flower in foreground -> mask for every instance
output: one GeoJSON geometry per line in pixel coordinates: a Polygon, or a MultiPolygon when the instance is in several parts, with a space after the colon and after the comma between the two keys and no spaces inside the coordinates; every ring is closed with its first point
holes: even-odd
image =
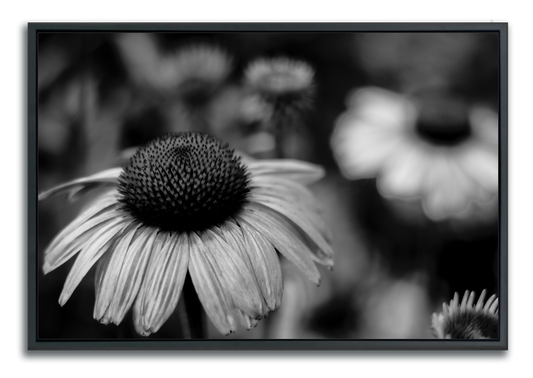
{"type": "Polygon", "coordinates": [[[97,264],[94,318],[105,324],[119,324],[132,306],[135,330],[145,336],[157,331],[173,312],[179,300],[186,275],[190,275],[199,299],[212,322],[224,334],[235,332],[238,320],[248,328],[254,327],[260,319],[280,306],[283,287],[278,251],[298,267],[315,285],[321,282],[315,262],[329,267],[333,265],[329,231],[319,216],[317,204],[312,194],[304,185],[319,179],[323,174],[322,169],[309,163],[285,160],[247,161],[245,165],[238,156],[218,139],[204,134],[190,132],[163,136],[139,149],[124,168],[112,169],[64,184],[39,195],[40,200],[61,192],[78,197],[100,189],[105,191],[90,202],[84,211],[54,239],[45,251],[43,271],[47,274],[78,254],[59,299],[60,306],[64,304],[93,265],[97,264]]]}
{"type": "Polygon", "coordinates": [[[377,177],[379,193],[388,198],[406,200],[420,199],[425,213],[432,221],[453,218],[469,218],[484,204],[490,205],[498,192],[498,115],[485,106],[470,106],[452,96],[444,94],[424,96],[417,100],[380,88],[366,87],[357,91],[349,98],[347,111],[337,121],[331,142],[336,159],[343,174],[350,179],[377,177]]]}
{"type": "Polygon", "coordinates": [[[474,306],[475,293],[466,291],[460,304],[457,292],[449,305],[443,302],[443,309],[442,313],[432,315],[432,330],[436,338],[443,339],[494,339],[498,338],[499,329],[498,306],[498,298],[494,294],[484,303],[486,292],[484,289],[476,304],[474,306]]]}

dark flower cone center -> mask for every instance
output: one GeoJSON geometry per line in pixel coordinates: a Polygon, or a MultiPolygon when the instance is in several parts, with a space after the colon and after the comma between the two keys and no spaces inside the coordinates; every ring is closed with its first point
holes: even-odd
{"type": "Polygon", "coordinates": [[[204,134],[190,132],[186,133],[166,135],[155,140],[143,147],[133,156],[121,175],[119,190],[124,209],[143,224],[169,231],[185,232],[190,231],[201,231],[220,224],[238,212],[246,201],[249,190],[249,179],[245,167],[230,148],[214,137],[204,134]]]}
{"type": "Polygon", "coordinates": [[[469,122],[467,105],[458,99],[442,97],[433,98],[429,97],[422,100],[420,104],[420,112],[416,126],[416,130],[418,134],[432,144],[443,145],[452,145],[457,144],[468,138],[471,134],[471,128],[469,122]]]}

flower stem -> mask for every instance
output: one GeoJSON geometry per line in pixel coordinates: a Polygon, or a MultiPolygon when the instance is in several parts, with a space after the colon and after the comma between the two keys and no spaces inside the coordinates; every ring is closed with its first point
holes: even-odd
{"type": "Polygon", "coordinates": [[[206,325],[204,311],[195,290],[191,279],[188,274],[185,280],[181,299],[178,304],[178,312],[182,329],[183,338],[196,339],[206,338],[206,325]]]}
{"type": "Polygon", "coordinates": [[[273,133],[275,140],[275,146],[276,158],[281,159],[285,157],[284,149],[283,136],[284,138],[283,131],[282,117],[277,116],[274,114],[271,120],[271,129],[273,133]]]}

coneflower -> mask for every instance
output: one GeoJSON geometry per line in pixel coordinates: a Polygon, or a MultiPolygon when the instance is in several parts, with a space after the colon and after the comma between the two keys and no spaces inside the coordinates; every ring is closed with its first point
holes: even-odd
{"type": "Polygon", "coordinates": [[[333,265],[329,231],[319,216],[316,200],[305,185],[321,178],[324,170],[315,165],[298,161],[284,160],[243,161],[226,145],[219,140],[206,134],[189,132],[163,136],[140,148],[125,167],[112,169],[58,186],[41,194],[39,200],[62,192],[79,198],[99,188],[99,195],[89,203],[83,212],[54,239],[45,251],[43,271],[47,274],[78,254],[59,299],[60,306],[64,304],[93,265],[97,264],[94,318],[102,322],[119,324],[132,306],[135,330],[145,336],[158,330],[174,311],[179,300],[186,276],[190,275],[200,302],[217,329],[224,334],[235,332],[238,321],[248,328],[254,327],[260,319],[280,306],[283,290],[283,284],[278,251],[293,263],[317,286],[321,281],[315,262],[329,267],[333,265]]]}

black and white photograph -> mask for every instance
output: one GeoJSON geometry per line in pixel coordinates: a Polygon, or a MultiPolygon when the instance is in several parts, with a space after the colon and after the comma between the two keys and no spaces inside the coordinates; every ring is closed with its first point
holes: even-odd
{"type": "Polygon", "coordinates": [[[213,348],[253,349],[322,348],[366,348],[507,349],[507,195],[507,87],[506,24],[386,25],[333,27],[323,24],[213,25],[141,25],[90,24],[74,27],[30,23],[29,73],[29,164],[34,163],[34,191],[30,191],[30,231],[35,230],[34,243],[29,245],[29,333],[32,349],[82,347],[151,349],[158,342],[180,342],[172,347],[187,349],[195,341],[218,342],[213,348]],[[326,344],[349,341],[355,344],[326,344]]]}

